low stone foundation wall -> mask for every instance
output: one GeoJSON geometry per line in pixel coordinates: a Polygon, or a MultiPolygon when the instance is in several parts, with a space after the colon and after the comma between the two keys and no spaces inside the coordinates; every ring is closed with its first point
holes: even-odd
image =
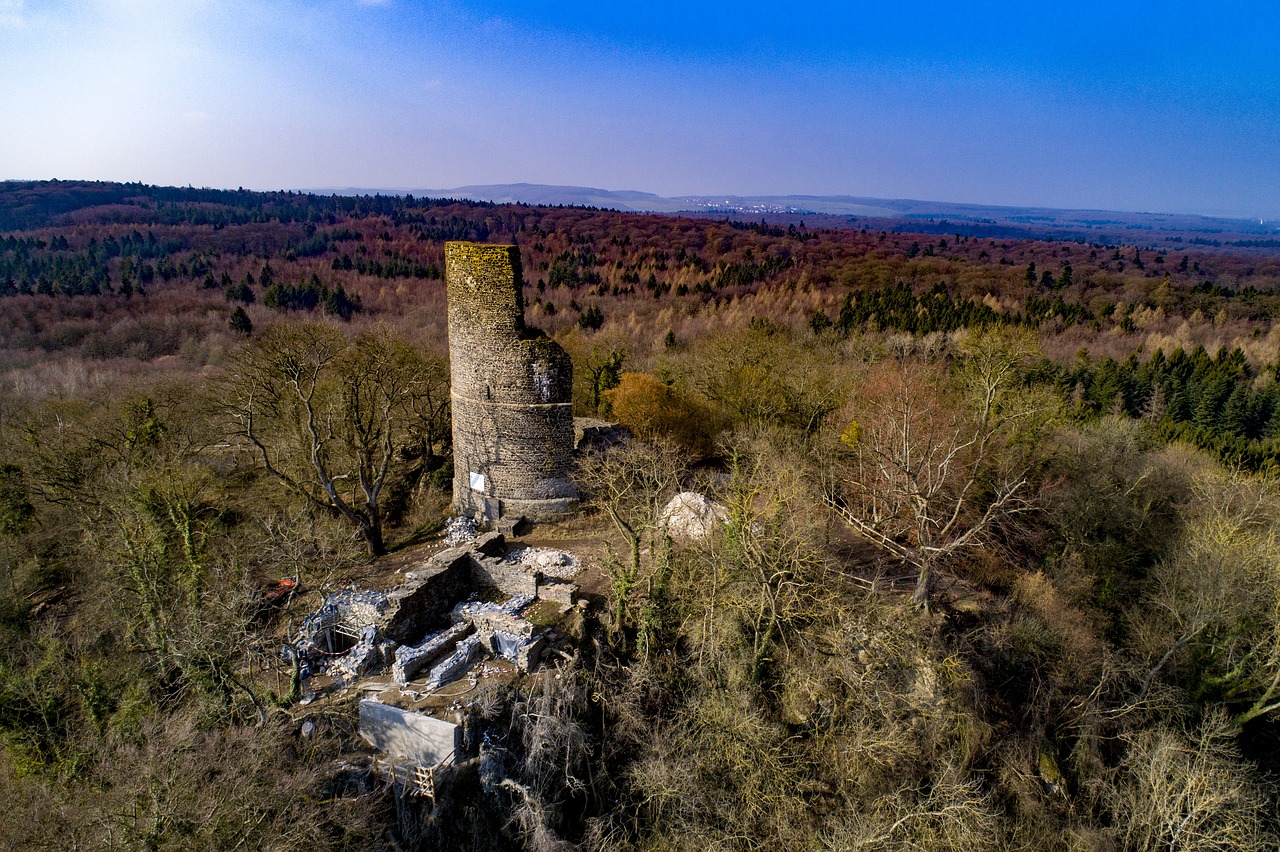
{"type": "Polygon", "coordinates": [[[418,646],[403,645],[396,649],[392,666],[392,677],[397,684],[404,685],[422,669],[450,651],[456,643],[472,630],[469,624],[461,623],[452,626],[441,633],[429,634],[418,646]]]}
{"type": "Polygon", "coordinates": [[[425,633],[448,623],[448,614],[457,602],[465,599],[478,587],[493,587],[512,597],[535,597],[538,592],[538,575],[517,563],[506,561],[503,536],[492,533],[479,539],[474,547],[453,548],[439,552],[423,566],[408,573],[406,584],[387,596],[387,616],[383,632],[389,638],[402,644],[419,640],[425,633]]]}
{"type": "Polygon", "coordinates": [[[431,689],[464,672],[479,655],[492,654],[514,662],[521,671],[528,671],[537,661],[544,643],[541,631],[520,613],[539,598],[573,606],[578,586],[561,578],[545,577],[535,564],[509,555],[502,534],[491,533],[477,539],[473,546],[445,549],[429,559],[422,567],[408,572],[403,586],[389,593],[343,590],[327,597],[323,606],[305,620],[296,645],[308,669],[324,668],[332,675],[351,679],[390,665],[393,680],[402,686],[431,665],[427,680],[431,689]],[[508,598],[501,604],[475,600],[478,588],[498,589],[508,598]]]}
{"type": "Polygon", "coordinates": [[[473,560],[469,549],[455,548],[438,553],[424,567],[408,573],[408,582],[388,595],[388,613],[383,632],[390,639],[402,644],[419,641],[427,632],[448,623],[447,615],[459,599],[465,599],[475,587],[473,560]]]}

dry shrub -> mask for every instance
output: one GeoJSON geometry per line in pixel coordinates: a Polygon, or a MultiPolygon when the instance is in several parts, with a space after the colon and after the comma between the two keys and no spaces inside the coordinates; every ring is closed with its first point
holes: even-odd
{"type": "Polygon", "coordinates": [[[511,707],[511,724],[506,736],[507,752],[501,759],[502,778],[491,783],[510,797],[510,825],[532,851],[547,852],[574,848],[560,837],[568,831],[577,832],[577,823],[588,797],[594,795],[592,771],[592,736],[587,724],[591,712],[593,684],[580,667],[570,666],[547,672],[530,691],[518,695],[511,707]]]}
{"type": "Polygon", "coordinates": [[[1273,480],[1211,469],[1193,478],[1194,505],[1187,511],[1187,522],[1173,552],[1153,568],[1152,575],[1157,585],[1148,604],[1149,611],[1136,619],[1135,647],[1150,663],[1148,685],[1158,675],[1172,679],[1200,701],[1231,710],[1235,726],[1280,712],[1280,579],[1275,568],[1280,561],[1280,491],[1273,480]]]}
{"type": "Polygon", "coordinates": [[[868,802],[860,802],[857,808],[846,811],[839,822],[824,838],[823,848],[837,850],[984,850],[1001,848],[999,813],[976,780],[950,766],[939,771],[939,778],[928,788],[906,787],[868,802]]]}
{"type": "Polygon", "coordinates": [[[0,843],[6,848],[143,848],[157,850],[213,849],[316,850],[331,848],[380,848],[385,841],[386,799],[382,793],[336,788],[328,781],[337,770],[338,741],[318,731],[309,742],[296,740],[294,731],[278,720],[261,728],[235,726],[199,731],[188,719],[151,717],[137,738],[104,752],[90,779],[65,787],[29,779],[10,781],[8,765],[0,766],[8,801],[4,811],[24,818],[0,820],[0,843]]]}
{"type": "Polygon", "coordinates": [[[15,768],[13,759],[7,750],[0,748],[0,789],[4,790],[5,806],[0,809],[0,847],[15,850],[60,850],[72,847],[84,829],[83,816],[66,801],[55,787],[32,775],[24,775],[15,768]]]}
{"type": "Polygon", "coordinates": [[[771,468],[740,460],[728,500],[733,518],[720,540],[679,560],[673,583],[683,617],[676,653],[659,655],[622,689],[607,692],[610,737],[632,742],[623,803],[589,826],[588,848],[702,849],[809,848],[822,836],[871,839],[887,832],[926,846],[933,838],[975,836],[988,821],[985,799],[965,774],[989,735],[969,705],[975,689],[966,665],[935,642],[936,622],[893,599],[873,593],[857,595],[825,563],[804,557],[803,542],[817,534],[800,518],[795,483],[771,468]],[[854,811],[873,801],[880,816],[864,824],[854,811]],[[954,783],[938,769],[954,765],[954,783]]]}
{"type": "Polygon", "coordinates": [[[1053,671],[1056,681],[1065,686],[1079,687],[1096,680],[1097,669],[1102,665],[1103,644],[1096,632],[1091,627],[1087,615],[1070,604],[1043,572],[1022,575],[1015,584],[1014,597],[1018,604],[1033,614],[1044,627],[1057,650],[1053,671]]]}
{"type": "Polygon", "coordinates": [[[1125,848],[1140,850],[1231,850],[1239,852],[1277,848],[1280,839],[1266,823],[1265,816],[1273,811],[1275,791],[1263,788],[1248,772],[1242,771],[1243,759],[1234,743],[1234,730],[1224,713],[1211,713],[1197,729],[1184,733],[1160,725],[1125,737],[1130,750],[1121,766],[1114,793],[1120,836],[1125,848]]]}
{"type": "Polygon", "coordinates": [[[685,354],[677,364],[671,365],[670,372],[681,377],[682,387],[690,387],[721,410],[736,426],[770,424],[812,433],[821,427],[826,416],[838,408],[853,385],[853,377],[859,366],[843,363],[831,343],[812,341],[800,345],[789,331],[766,314],[752,319],[749,327],[736,331],[718,330],[685,354]]]}
{"type": "Polygon", "coordinates": [[[638,437],[645,440],[665,439],[673,442],[692,455],[707,456],[714,446],[715,420],[706,408],[648,373],[624,373],[618,387],[605,393],[617,421],[628,427],[638,437]]]}
{"type": "Polygon", "coordinates": [[[690,703],[628,775],[633,789],[641,799],[646,817],[662,820],[651,823],[655,833],[645,845],[650,848],[692,848],[794,847],[800,839],[812,835],[813,817],[806,795],[806,774],[789,745],[785,730],[746,694],[738,692],[708,692],[690,703]]]}
{"type": "Polygon", "coordinates": [[[971,583],[996,593],[1004,593],[1016,586],[1026,569],[1013,563],[1007,555],[996,552],[992,549],[980,549],[963,555],[957,562],[955,573],[971,583]]]}
{"type": "Polygon", "coordinates": [[[990,734],[971,706],[974,694],[972,674],[959,657],[934,644],[930,620],[899,601],[881,601],[869,593],[859,602],[856,615],[847,614],[836,635],[837,660],[825,690],[833,702],[829,732],[841,740],[837,761],[844,766],[840,783],[853,798],[882,793],[912,778],[921,783],[934,776],[938,766],[968,766],[985,745],[990,734]]]}
{"type": "Polygon", "coordinates": [[[1156,450],[1141,423],[1115,418],[1106,418],[1079,431],[1061,434],[1057,460],[1065,480],[1046,500],[1045,516],[1052,521],[1066,557],[1050,570],[1061,592],[1069,595],[1073,604],[1084,610],[1116,617],[1121,607],[1131,601],[1145,572],[1176,542],[1192,471],[1205,460],[1177,447],[1156,450]]]}

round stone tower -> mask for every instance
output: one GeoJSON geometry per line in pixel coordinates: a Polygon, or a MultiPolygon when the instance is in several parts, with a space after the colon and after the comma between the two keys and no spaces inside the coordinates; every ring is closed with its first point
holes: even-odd
{"type": "Polygon", "coordinates": [[[494,521],[503,516],[545,520],[565,515],[576,505],[577,491],[569,476],[574,434],[571,403],[572,363],[562,348],[538,330],[524,326],[519,249],[515,246],[451,242],[445,245],[455,478],[453,492],[456,511],[494,521]]]}

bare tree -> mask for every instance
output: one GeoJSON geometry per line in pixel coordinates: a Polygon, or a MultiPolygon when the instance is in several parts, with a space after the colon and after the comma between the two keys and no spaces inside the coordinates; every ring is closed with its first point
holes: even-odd
{"type": "Polygon", "coordinates": [[[756,452],[734,458],[733,476],[726,493],[727,516],[720,536],[706,554],[708,586],[689,607],[702,613],[703,637],[715,629],[714,622],[732,612],[733,632],[750,637],[749,681],[762,682],[766,671],[784,643],[807,624],[831,610],[826,584],[826,565],[814,542],[817,536],[802,508],[805,483],[799,473],[777,460],[765,456],[766,449],[747,445],[756,452]]]}
{"type": "Polygon", "coordinates": [[[1270,804],[1270,795],[1240,770],[1243,759],[1233,741],[1235,730],[1223,714],[1211,712],[1200,727],[1187,735],[1159,726],[1126,737],[1128,748],[1114,795],[1119,817],[1120,837],[1125,848],[1144,850],[1185,849],[1210,850],[1252,850],[1275,849],[1279,838],[1266,828],[1263,818],[1270,804]]]}
{"type": "Polygon", "coordinates": [[[274,327],[240,357],[227,376],[222,405],[238,436],[248,444],[265,470],[313,506],[338,514],[358,530],[372,556],[385,552],[383,492],[396,454],[417,434],[417,439],[434,446],[440,430],[434,426],[423,433],[423,421],[441,417],[440,372],[406,343],[382,334],[364,333],[351,340],[334,327],[310,324],[274,327]]]}
{"type": "Polygon", "coordinates": [[[1055,410],[1046,396],[1025,393],[1019,388],[1022,366],[1034,352],[1030,340],[1013,332],[984,332],[962,342],[954,389],[936,366],[905,357],[886,360],[874,370],[853,407],[855,416],[839,437],[849,451],[845,477],[830,496],[830,503],[855,532],[875,545],[917,567],[918,579],[912,598],[917,605],[928,606],[938,566],[965,549],[981,544],[997,524],[1031,509],[1036,440],[1055,410]]]}
{"type": "Polygon", "coordinates": [[[1237,726],[1280,710],[1280,579],[1275,568],[1280,559],[1280,489],[1265,479],[1207,469],[1192,482],[1194,503],[1174,554],[1154,566],[1153,575],[1158,585],[1151,612],[1138,628],[1154,637],[1151,669],[1141,690],[1144,694],[1158,676],[1170,668],[1183,674],[1189,688],[1204,700],[1219,703],[1234,714],[1230,720],[1237,726]]]}
{"type": "MultiPolygon", "coordinates": [[[[612,628],[615,634],[633,623],[631,594],[641,579],[643,552],[647,543],[650,554],[659,558],[670,547],[665,530],[658,528],[664,502],[672,496],[678,484],[680,465],[675,451],[668,446],[637,442],[590,456],[580,466],[578,481],[591,500],[609,519],[627,546],[625,561],[610,549],[606,567],[613,581],[613,597],[612,628]]],[[[650,577],[649,592],[653,593],[654,578],[650,577]]],[[[657,582],[661,587],[663,577],[657,576],[657,582]]]]}
{"type": "Polygon", "coordinates": [[[856,809],[846,824],[840,825],[828,840],[827,848],[847,850],[878,849],[960,849],[979,850],[999,848],[998,813],[976,779],[969,779],[953,767],[945,767],[927,791],[905,788],[875,800],[870,807],[856,809]]]}

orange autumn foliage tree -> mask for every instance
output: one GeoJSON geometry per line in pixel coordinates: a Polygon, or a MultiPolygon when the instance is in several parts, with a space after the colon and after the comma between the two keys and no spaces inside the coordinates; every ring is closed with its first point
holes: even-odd
{"type": "Polygon", "coordinates": [[[630,429],[636,437],[644,440],[665,439],[673,442],[693,455],[707,455],[712,451],[714,444],[714,417],[703,405],[681,394],[675,389],[648,373],[623,373],[619,386],[605,393],[617,421],[630,429]]]}

